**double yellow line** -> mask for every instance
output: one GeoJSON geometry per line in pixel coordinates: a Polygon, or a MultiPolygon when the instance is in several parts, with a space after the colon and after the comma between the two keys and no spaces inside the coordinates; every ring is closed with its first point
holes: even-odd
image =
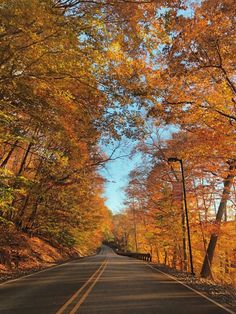
{"type": "Polygon", "coordinates": [[[75,314],[78,310],[93,288],[103,273],[107,265],[108,261],[107,259],[106,259],[92,276],[85,282],[83,286],[76,291],[72,296],[56,313],[57,314],[62,314],[66,311],[66,312],[70,314],[75,314]],[[75,304],[73,307],[70,311],[67,311],[69,306],[74,302],[75,304]],[[82,295],[78,301],[76,303],[76,300],[81,293],[82,293],[82,295]],[[87,289],[84,288],[88,287],[87,288],[87,289]]]}

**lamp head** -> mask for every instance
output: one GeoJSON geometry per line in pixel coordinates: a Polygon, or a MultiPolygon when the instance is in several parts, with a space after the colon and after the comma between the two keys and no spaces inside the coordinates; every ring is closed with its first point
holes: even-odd
{"type": "Polygon", "coordinates": [[[168,162],[176,162],[181,160],[176,157],[170,157],[169,159],[168,157],[168,162]]]}

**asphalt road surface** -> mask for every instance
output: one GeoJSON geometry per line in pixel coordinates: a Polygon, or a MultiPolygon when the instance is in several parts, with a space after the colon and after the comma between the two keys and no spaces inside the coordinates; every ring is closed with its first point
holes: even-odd
{"type": "MultiPolygon", "coordinates": [[[[5,283],[0,285],[0,313],[8,314],[46,314],[50,313],[61,314],[68,313],[72,314],[79,313],[96,314],[94,313],[129,314],[141,313],[174,314],[184,313],[189,314],[193,313],[200,314],[220,314],[227,313],[227,310],[218,306],[202,296],[182,285],[168,276],[153,269],[144,262],[126,257],[116,255],[110,248],[103,246],[100,254],[71,262],[19,279],[5,283]]],[[[228,313],[234,313],[229,310],[228,313]]]]}

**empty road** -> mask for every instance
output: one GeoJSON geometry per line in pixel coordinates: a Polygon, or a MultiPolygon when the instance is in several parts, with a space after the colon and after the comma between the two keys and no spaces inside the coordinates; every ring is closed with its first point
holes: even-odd
{"type": "Polygon", "coordinates": [[[72,314],[79,313],[96,314],[94,313],[128,314],[143,313],[141,314],[155,313],[176,314],[180,313],[213,314],[234,313],[220,307],[174,280],[164,274],[153,269],[145,263],[141,261],[121,256],[117,256],[110,248],[103,246],[100,254],[71,262],[19,279],[5,283],[0,285],[0,313],[9,314],[47,314],[51,313],[60,314],[68,313],[72,314]]]}

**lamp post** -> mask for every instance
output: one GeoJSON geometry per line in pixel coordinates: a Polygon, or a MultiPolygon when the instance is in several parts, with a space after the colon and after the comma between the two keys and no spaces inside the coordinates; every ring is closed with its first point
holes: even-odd
{"type": "Polygon", "coordinates": [[[135,244],[136,253],[138,252],[138,248],[137,237],[137,232],[136,219],[135,204],[134,199],[133,197],[133,202],[132,206],[133,216],[134,232],[134,236],[135,244]]]}
{"type": "Polygon", "coordinates": [[[183,163],[182,159],[181,159],[174,157],[170,157],[169,159],[168,157],[168,162],[179,162],[181,167],[182,184],[184,200],[185,213],[186,219],[187,230],[188,238],[189,254],[190,258],[190,262],[191,274],[194,275],[193,261],[192,254],[191,240],[189,223],[188,214],[187,202],[186,195],[186,189],[185,180],[183,163]]]}

